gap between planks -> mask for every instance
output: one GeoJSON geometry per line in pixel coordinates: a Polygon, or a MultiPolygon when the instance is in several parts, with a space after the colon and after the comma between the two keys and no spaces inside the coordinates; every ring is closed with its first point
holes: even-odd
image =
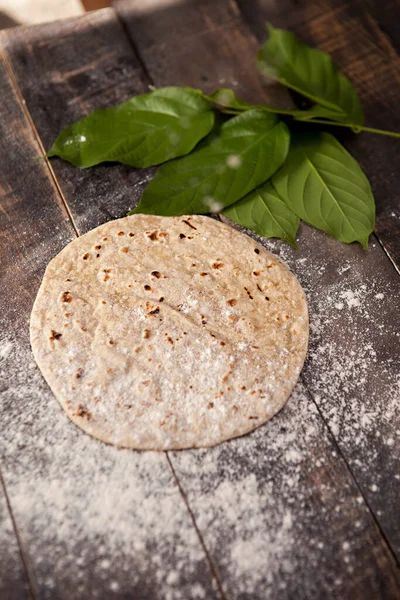
{"type": "Polygon", "coordinates": [[[5,498],[6,506],[8,510],[12,525],[13,530],[15,535],[20,555],[22,566],[27,580],[30,600],[38,600],[38,595],[36,591],[35,579],[33,574],[28,566],[28,561],[27,561],[23,543],[17,525],[11,505],[3,475],[1,469],[1,459],[0,462],[0,491],[3,491],[5,498]]]}
{"type": "MultiPolygon", "coordinates": [[[[317,402],[315,401],[313,393],[309,390],[305,380],[302,374],[300,374],[299,378],[316,408],[319,415],[327,431],[328,435],[331,439],[336,451],[343,461],[348,471],[350,477],[353,481],[375,525],[378,530],[383,542],[383,546],[386,546],[389,554],[393,557],[395,565],[400,569],[400,563],[394,550],[393,549],[384,532],[377,517],[374,512],[354,473],[352,468],[342,451],[329,424],[325,418],[317,402]]],[[[290,402],[290,396],[288,400],[290,402]]]]}
{"type": "MultiPolygon", "coordinates": [[[[78,238],[81,235],[68,202],[64,194],[49,160],[46,155],[45,149],[13,71],[2,45],[0,35],[0,55],[8,75],[12,87],[20,103],[20,106],[28,122],[34,137],[41,151],[52,180],[75,233],[78,238]]],[[[223,590],[221,581],[216,568],[212,561],[211,556],[205,544],[204,540],[195,520],[195,518],[177,475],[174,469],[168,452],[165,452],[167,462],[182,499],[187,512],[192,523],[210,568],[211,576],[215,581],[221,600],[228,600],[223,590]]],[[[0,469],[0,484],[4,491],[6,501],[13,527],[17,540],[23,566],[28,582],[31,600],[37,600],[38,597],[35,592],[34,576],[30,572],[25,554],[24,546],[17,525],[12,509],[11,503],[7,493],[4,479],[0,469]]],[[[130,38],[125,24],[116,11],[112,9],[125,34],[134,54],[137,58],[149,84],[151,84],[152,80],[146,67],[135,45],[130,38]]]]}
{"type": "Polygon", "coordinates": [[[0,55],[8,75],[12,87],[20,103],[20,106],[31,128],[34,137],[43,155],[37,159],[40,160],[44,160],[48,169],[51,178],[56,188],[68,217],[75,232],[79,238],[80,234],[72,213],[67,201],[64,195],[48,158],[47,158],[45,149],[28,108],[17,81],[2,45],[2,41],[0,36],[0,55]]]}

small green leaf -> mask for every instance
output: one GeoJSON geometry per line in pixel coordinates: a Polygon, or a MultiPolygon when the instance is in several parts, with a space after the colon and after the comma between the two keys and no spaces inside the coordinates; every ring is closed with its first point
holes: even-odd
{"type": "Polygon", "coordinates": [[[186,88],[168,87],[156,90],[148,94],[135,97],[117,107],[97,110],[73,124],[61,133],[49,152],[47,156],[58,156],[79,167],[89,167],[102,162],[115,161],[135,167],[145,167],[158,164],[190,152],[201,139],[209,133],[214,123],[214,115],[208,103],[198,91],[186,88]]]}
{"type": "Polygon", "coordinates": [[[173,215],[216,212],[238,200],[265,181],[283,164],[289,148],[290,136],[287,126],[276,116],[263,111],[255,110],[246,112],[227,121],[221,126],[219,133],[190,155],[163,165],[159,170],[144,192],[138,207],[129,214],[140,213],[163,215],[173,215]]]}
{"type": "Polygon", "coordinates": [[[257,58],[257,68],[265,75],[274,79],[307,97],[314,102],[344,115],[342,120],[362,125],[364,121],[363,110],[359,99],[350,80],[338,70],[329,55],[319,50],[309,47],[298,39],[293,33],[267,25],[269,38],[259,51],[257,58]]]}
{"type": "Polygon", "coordinates": [[[222,214],[236,223],[254,231],[263,236],[269,238],[279,238],[287,241],[296,247],[296,241],[295,237],[299,226],[300,220],[289,208],[287,204],[281,199],[268,180],[266,183],[254,190],[242,199],[224,210],[222,214]]]}
{"type": "Polygon", "coordinates": [[[304,221],[330,234],[337,240],[348,243],[358,241],[363,247],[368,248],[368,239],[374,228],[375,216],[375,204],[369,182],[358,164],[336,139],[328,133],[293,135],[290,150],[284,166],[272,177],[272,185],[294,213],[304,221]]]}

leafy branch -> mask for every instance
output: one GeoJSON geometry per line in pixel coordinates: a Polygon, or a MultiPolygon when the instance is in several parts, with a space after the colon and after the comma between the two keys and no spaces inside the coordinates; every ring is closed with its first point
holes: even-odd
{"type": "Polygon", "coordinates": [[[375,222],[375,203],[368,180],[356,161],[331,134],[321,131],[321,125],[351,129],[354,133],[367,132],[400,138],[400,133],[376,129],[365,125],[362,105],[349,79],[337,69],[329,55],[304,44],[293,33],[267,25],[269,37],[257,54],[257,67],[262,75],[275,80],[306,98],[311,103],[310,108],[289,110],[265,104],[250,104],[238,98],[231,89],[222,88],[209,95],[189,87],[152,88],[150,93],[134,97],[119,106],[95,111],[70,126],[59,135],[47,156],[58,156],[81,168],[111,161],[139,167],[163,164],[145,190],[137,208],[128,214],[143,213],[165,215],[220,212],[233,221],[264,236],[281,238],[294,245],[300,219],[346,243],[357,241],[366,249],[375,222]],[[290,125],[295,121],[301,122],[306,130],[299,134],[290,125]],[[219,112],[225,115],[225,122],[217,118],[219,112]]]}

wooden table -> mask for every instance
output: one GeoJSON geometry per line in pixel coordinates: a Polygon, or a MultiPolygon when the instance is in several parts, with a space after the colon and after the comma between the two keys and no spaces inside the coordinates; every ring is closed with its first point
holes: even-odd
{"type": "Polygon", "coordinates": [[[252,434],[207,450],[158,453],[144,453],[113,449],[84,434],[67,419],[34,365],[29,345],[27,320],[47,262],[75,237],[135,206],[154,169],[137,170],[123,166],[103,166],[81,171],[59,160],[37,160],[61,129],[93,109],[113,105],[155,86],[188,84],[209,91],[222,86],[234,88],[243,99],[276,102],[277,86],[262,88],[253,64],[258,41],[264,39],[264,20],[294,30],[308,42],[329,52],[353,81],[361,97],[371,126],[400,130],[399,5],[395,1],[281,0],[277,3],[224,0],[161,2],[139,0],[117,2],[114,7],[75,19],[2,32],[0,39],[0,234],[1,284],[0,307],[1,475],[0,498],[0,596],[1,600],[46,599],[234,599],[241,600],[338,598],[356,600],[400,598],[399,558],[400,554],[400,335],[399,140],[364,134],[342,138],[368,174],[377,200],[377,226],[367,253],[357,245],[343,245],[309,227],[301,226],[298,252],[278,241],[261,241],[290,264],[306,290],[310,307],[311,337],[309,356],[294,394],[280,415],[252,434]]]}

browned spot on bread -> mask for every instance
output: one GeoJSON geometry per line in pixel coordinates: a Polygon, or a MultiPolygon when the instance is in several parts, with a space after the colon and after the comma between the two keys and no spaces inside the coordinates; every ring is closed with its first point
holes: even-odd
{"type": "Polygon", "coordinates": [[[129,234],[129,237],[134,237],[135,234],[133,232],[129,232],[128,236],[129,234]]]}
{"type": "Polygon", "coordinates": [[[146,232],[147,237],[152,241],[157,241],[159,238],[159,232],[157,231],[153,231],[155,232],[146,232]]]}
{"type": "Polygon", "coordinates": [[[121,231],[120,232],[119,231],[117,235],[119,236],[122,236],[126,234],[122,231],[121,231]]]}
{"type": "Polygon", "coordinates": [[[65,313],[64,317],[65,316],[67,318],[68,318],[72,315],[69,313],[65,313]]]}
{"type": "Polygon", "coordinates": [[[248,388],[246,386],[242,386],[241,388],[242,390],[246,390],[248,388]]]}
{"type": "Polygon", "coordinates": [[[185,234],[181,233],[179,235],[180,240],[181,239],[182,239],[186,238],[185,234]]]}
{"type": "Polygon", "coordinates": [[[222,379],[223,384],[224,383],[227,382],[231,374],[232,374],[232,370],[229,370],[224,376],[222,379]]]}
{"type": "Polygon", "coordinates": [[[126,253],[130,250],[129,249],[128,247],[123,247],[122,249],[121,247],[121,252],[126,253]]]}
{"type": "Polygon", "coordinates": [[[197,230],[197,228],[193,225],[190,223],[190,219],[186,220],[183,220],[181,221],[190,227],[195,230],[197,230]]]}
{"type": "Polygon", "coordinates": [[[152,291],[152,289],[150,285],[146,284],[145,286],[144,284],[144,289],[147,291],[152,291]]]}
{"type": "Polygon", "coordinates": [[[231,300],[227,300],[227,304],[231,306],[235,306],[237,304],[237,300],[235,299],[229,299],[231,300]]]}
{"type": "Polygon", "coordinates": [[[77,370],[75,375],[75,379],[79,379],[83,377],[84,370],[82,369],[84,368],[78,368],[78,370],[77,370]]]}
{"type": "Polygon", "coordinates": [[[226,345],[225,342],[221,341],[220,344],[221,346],[225,346],[226,345]]]}
{"type": "Polygon", "coordinates": [[[172,338],[168,336],[167,339],[168,343],[173,344],[173,342],[172,338]]]}
{"type": "Polygon", "coordinates": [[[102,304],[105,305],[108,303],[104,300],[102,300],[102,304]]]}
{"type": "Polygon", "coordinates": [[[158,271],[153,271],[152,270],[151,275],[154,277],[158,279],[161,277],[161,273],[158,271]]]}
{"type": "Polygon", "coordinates": [[[163,302],[164,301],[164,297],[160,297],[159,300],[159,302],[163,302]]]}
{"type": "Polygon", "coordinates": [[[147,310],[149,315],[155,315],[159,313],[160,312],[160,308],[157,306],[152,305],[150,302],[146,302],[146,310],[147,310]]]}
{"type": "Polygon", "coordinates": [[[101,249],[101,245],[96,245],[95,248],[95,250],[100,250],[101,249]]]}
{"type": "Polygon", "coordinates": [[[234,411],[238,411],[238,407],[235,405],[232,406],[232,407],[234,411]]]}
{"type": "Polygon", "coordinates": [[[208,275],[208,273],[204,272],[200,273],[200,277],[201,275],[203,277],[208,275]]]}
{"type": "Polygon", "coordinates": [[[91,418],[91,413],[87,408],[80,404],[78,404],[76,411],[72,416],[77,416],[88,419],[89,421],[91,418]]]}
{"type": "Polygon", "coordinates": [[[244,287],[244,288],[248,295],[250,299],[253,299],[253,297],[247,287],[244,287]]]}
{"type": "Polygon", "coordinates": [[[212,264],[212,268],[216,269],[220,269],[224,267],[224,264],[220,262],[215,262],[212,264]]]}
{"type": "Polygon", "coordinates": [[[265,299],[268,301],[271,299],[267,296],[265,296],[265,299]]]}
{"type": "Polygon", "coordinates": [[[65,291],[67,292],[63,292],[61,298],[62,302],[70,303],[72,301],[72,297],[69,291],[65,291]]]}
{"type": "Polygon", "coordinates": [[[111,272],[111,269],[104,269],[103,272],[105,276],[104,275],[103,281],[105,282],[109,280],[110,278],[108,274],[111,272]]]}
{"type": "Polygon", "coordinates": [[[61,338],[62,336],[62,334],[57,332],[53,330],[52,329],[50,335],[49,340],[52,341],[57,340],[61,338]]]}
{"type": "Polygon", "coordinates": [[[108,341],[109,345],[114,345],[114,341],[111,339],[108,341]]]}
{"type": "Polygon", "coordinates": [[[208,409],[210,409],[214,407],[214,403],[213,402],[209,402],[207,406],[208,409]]]}
{"type": "Polygon", "coordinates": [[[89,253],[85,253],[82,258],[84,259],[82,260],[89,260],[87,259],[91,256],[90,255],[89,253]]]}
{"type": "Polygon", "coordinates": [[[108,239],[109,238],[105,237],[104,236],[103,241],[107,241],[108,239]]]}
{"type": "Polygon", "coordinates": [[[249,416],[249,418],[248,416],[249,420],[255,420],[259,418],[258,416],[249,416]]]}
{"type": "Polygon", "coordinates": [[[150,380],[146,380],[141,382],[143,386],[147,387],[148,386],[150,385],[150,380]]]}
{"type": "Polygon", "coordinates": [[[253,271],[253,275],[255,276],[259,276],[260,272],[258,271],[253,271]]]}
{"type": "Polygon", "coordinates": [[[144,340],[145,339],[151,338],[150,337],[151,333],[149,329],[145,329],[143,333],[144,340]]]}
{"type": "Polygon", "coordinates": [[[258,254],[260,253],[260,250],[257,248],[255,248],[254,251],[257,255],[258,254]]]}

